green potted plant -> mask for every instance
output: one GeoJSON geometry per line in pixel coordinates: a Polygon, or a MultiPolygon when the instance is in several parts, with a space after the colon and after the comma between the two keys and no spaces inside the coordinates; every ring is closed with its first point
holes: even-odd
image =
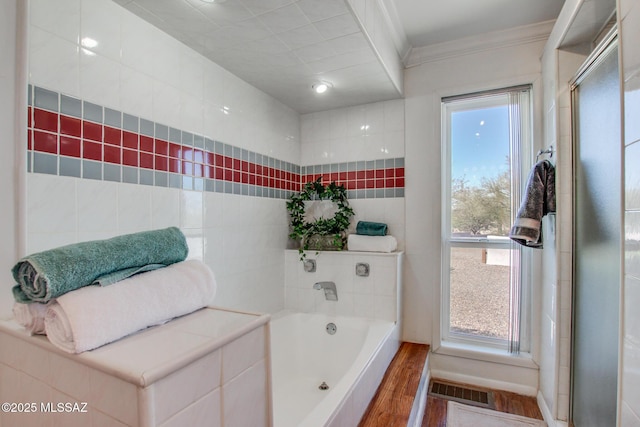
{"type": "Polygon", "coordinates": [[[322,183],[322,176],[316,180],[306,183],[300,193],[293,194],[287,202],[287,210],[290,216],[290,232],[289,237],[300,242],[299,252],[304,259],[304,251],[311,249],[318,250],[342,250],[346,242],[346,231],[349,227],[354,211],[349,205],[345,187],[332,182],[325,187],[322,183]],[[335,214],[331,217],[309,218],[307,210],[307,202],[324,200],[331,202],[335,205],[335,214]]]}

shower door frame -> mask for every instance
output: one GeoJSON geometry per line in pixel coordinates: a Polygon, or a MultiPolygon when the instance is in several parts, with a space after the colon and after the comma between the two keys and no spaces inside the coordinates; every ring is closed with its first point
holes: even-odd
{"type": "MultiPolygon", "coordinates": [[[[576,259],[578,255],[577,244],[577,209],[578,186],[577,179],[579,158],[578,157],[580,142],[578,138],[577,90],[584,79],[588,77],[604,60],[613,49],[617,49],[616,57],[618,62],[618,81],[621,89],[622,83],[620,76],[620,46],[618,38],[618,27],[614,26],[588,57],[570,82],[571,98],[572,152],[573,183],[572,188],[572,259],[572,295],[571,328],[570,377],[569,413],[569,425],[574,427],[575,393],[575,367],[576,313],[577,283],[576,276],[577,264],[576,259]]],[[[620,329],[622,312],[622,281],[624,270],[623,242],[624,222],[624,188],[622,138],[622,103],[623,95],[621,90],[619,94],[620,106],[620,142],[621,146],[620,157],[620,204],[619,208],[620,222],[620,242],[618,304],[618,327],[616,331],[618,342],[617,352],[616,403],[616,420],[620,420],[620,407],[619,403],[620,389],[621,348],[620,329]]]]}

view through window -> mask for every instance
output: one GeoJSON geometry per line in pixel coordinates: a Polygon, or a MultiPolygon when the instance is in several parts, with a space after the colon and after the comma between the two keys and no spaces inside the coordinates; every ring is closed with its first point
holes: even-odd
{"type": "Polygon", "coordinates": [[[507,236],[520,199],[522,150],[528,143],[529,88],[515,90],[443,100],[445,158],[445,170],[443,241],[443,324],[442,339],[451,341],[470,342],[486,346],[493,346],[516,352],[520,350],[522,334],[521,327],[524,315],[522,293],[522,269],[521,250],[507,236]]]}

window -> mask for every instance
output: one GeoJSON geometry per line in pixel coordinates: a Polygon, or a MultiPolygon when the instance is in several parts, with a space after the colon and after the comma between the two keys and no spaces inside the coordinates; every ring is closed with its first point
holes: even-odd
{"type": "Polygon", "coordinates": [[[515,354],[529,350],[529,267],[528,254],[508,238],[509,230],[519,206],[531,159],[530,86],[442,99],[443,133],[443,252],[441,341],[501,349],[515,354]]]}

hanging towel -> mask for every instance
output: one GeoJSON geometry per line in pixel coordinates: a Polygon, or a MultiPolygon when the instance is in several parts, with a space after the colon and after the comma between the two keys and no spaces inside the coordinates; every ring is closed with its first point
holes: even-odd
{"type": "Polygon", "coordinates": [[[397,242],[396,238],[390,235],[384,236],[370,236],[354,234],[348,235],[347,247],[349,251],[378,252],[382,252],[387,253],[395,251],[397,248],[397,242]]]}
{"type": "Polygon", "coordinates": [[[195,260],[188,260],[157,270],[137,275],[106,287],[95,285],[86,287],[64,294],[49,305],[45,318],[46,333],[50,341],[56,346],[70,353],[79,353],[96,348],[148,327],[164,323],[173,318],[193,312],[212,303],[216,290],[216,282],[212,271],[202,262],[195,260]]]}
{"type": "Polygon", "coordinates": [[[387,233],[387,224],[383,223],[366,221],[358,221],[356,228],[356,234],[360,235],[377,236],[385,236],[387,233]]]}
{"type": "Polygon", "coordinates": [[[543,160],[535,164],[529,175],[524,196],[509,235],[512,240],[524,246],[536,248],[542,248],[543,244],[542,240],[541,223],[542,217],[548,213],[556,211],[555,188],[555,167],[547,160],[543,160]]]}
{"type": "Polygon", "coordinates": [[[160,268],[187,259],[188,249],[185,236],[177,227],[171,227],[164,229],[118,236],[110,239],[78,243],[30,255],[20,260],[12,269],[13,276],[19,285],[14,290],[14,298],[19,302],[46,302],[65,293],[91,284],[108,285],[124,279],[135,274],[160,268]]]}

